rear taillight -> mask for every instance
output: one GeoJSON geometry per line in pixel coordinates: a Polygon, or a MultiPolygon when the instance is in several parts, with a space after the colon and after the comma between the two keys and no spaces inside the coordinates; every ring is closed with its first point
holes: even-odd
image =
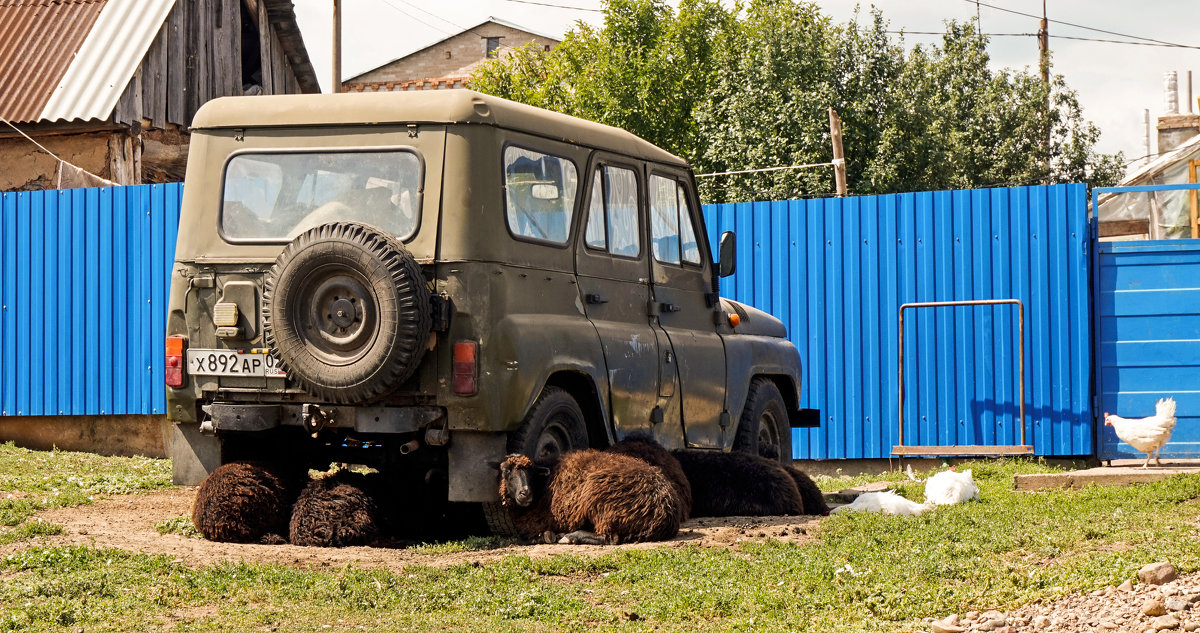
{"type": "Polygon", "coordinates": [[[478,344],[473,341],[458,341],[453,346],[452,381],[453,392],[460,396],[471,396],[477,394],[477,368],[478,344]]]}
{"type": "Polygon", "coordinates": [[[184,383],[185,373],[184,359],[185,339],[181,337],[166,337],[165,384],[170,387],[182,387],[184,383]]]}

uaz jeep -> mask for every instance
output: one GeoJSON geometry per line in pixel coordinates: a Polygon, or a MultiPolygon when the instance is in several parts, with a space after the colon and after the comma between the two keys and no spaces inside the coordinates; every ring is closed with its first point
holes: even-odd
{"type": "Polygon", "coordinates": [[[223,98],[204,105],[194,120],[170,297],[166,347],[168,416],[177,424],[172,447],[175,481],[195,484],[219,464],[238,459],[284,459],[326,467],[332,461],[365,464],[438,488],[443,501],[492,503],[497,499],[495,462],[514,450],[547,462],[571,448],[602,447],[633,431],[649,432],[665,446],[747,451],[791,459],[791,426],[801,426],[799,357],[781,322],[759,310],[717,297],[715,280],[734,271],[733,234],[722,236],[719,265],[711,255],[690,169],[685,161],[622,130],[464,90],[426,92],[223,98]]]}

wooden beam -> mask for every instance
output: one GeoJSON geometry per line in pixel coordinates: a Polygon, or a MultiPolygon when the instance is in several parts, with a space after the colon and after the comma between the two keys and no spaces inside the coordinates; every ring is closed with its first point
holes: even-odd
{"type": "Polygon", "coordinates": [[[924,455],[929,456],[952,455],[1027,455],[1033,453],[1033,447],[1028,445],[1003,445],[999,446],[979,445],[916,446],[897,445],[893,447],[892,454],[899,455],[924,455]]]}
{"type": "Polygon", "coordinates": [[[1125,220],[1102,222],[1099,225],[1099,237],[1107,237],[1133,235],[1149,235],[1149,219],[1135,219],[1133,220],[1125,220]]]}
{"type": "MultiPolygon", "coordinates": [[[[1197,218],[1200,213],[1200,204],[1198,204],[1198,192],[1195,190],[1189,190],[1190,206],[1190,216],[1191,236],[1193,239],[1200,238],[1200,219],[1197,218]]],[[[1197,181],[1197,168],[1200,167],[1200,160],[1190,160],[1188,166],[1188,182],[1194,185],[1197,181]]]]}
{"type": "Polygon", "coordinates": [[[830,106],[829,114],[833,156],[833,160],[835,171],[836,190],[839,197],[847,195],[847,187],[846,168],[843,149],[841,123],[840,118],[835,109],[830,106]]]}

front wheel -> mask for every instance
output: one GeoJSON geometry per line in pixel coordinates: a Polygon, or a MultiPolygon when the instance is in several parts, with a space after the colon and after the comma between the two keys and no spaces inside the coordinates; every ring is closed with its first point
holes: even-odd
{"type": "MultiPolygon", "coordinates": [[[[557,387],[547,386],[530,410],[520,428],[510,436],[507,446],[509,453],[519,453],[527,456],[536,464],[549,467],[555,465],[567,452],[588,448],[588,436],[584,415],[578,403],[568,392],[557,387]]],[[[513,537],[522,537],[509,507],[498,501],[484,504],[483,511],[489,527],[494,534],[513,537]]]]}
{"type": "Polygon", "coordinates": [[[786,404],[776,384],[768,378],[760,377],[754,379],[750,386],[747,398],[735,437],[733,449],[737,451],[760,455],[786,464],[791,462],[791,437],[786,404]]]}

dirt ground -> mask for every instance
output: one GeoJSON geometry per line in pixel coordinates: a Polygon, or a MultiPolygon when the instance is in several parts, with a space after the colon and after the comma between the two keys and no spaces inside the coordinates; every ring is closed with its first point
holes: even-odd
{"type": "MultiPolygon", "coordinates": [[[[63,534],[35,541],[55,545],[84,545],[171,556],[190,566],[197,567],[224,561],[241,561],[284,564],[304,568],[336,568],[351,564],[356,567],[398,570],[411,565],[447,566],[493,561],[512,554],[546,558],[557,554],[600,555],[627,548],[723,546],[750,539],[772,539],[795,542],[812,540],[811,531],[822,517],[812,516],[784,517],[705,517],[688,520],[674,539],[664,542],[604,546],[582,545],[516,545],[493,549],[450,553],[427,553],[404,548],[360,547],[334,548],[220,543],[173,534],[161,535],[154,529],[155,523],[190,514],[196,488],[183,487],[144,494],[115,496],[98,500],[91,505],[47,510],[37,515],[43,520],[64,526],[63,534]]],[[[29,546],[28,542],[0,548],[0,556],[8,550],[29,546]]]]}

